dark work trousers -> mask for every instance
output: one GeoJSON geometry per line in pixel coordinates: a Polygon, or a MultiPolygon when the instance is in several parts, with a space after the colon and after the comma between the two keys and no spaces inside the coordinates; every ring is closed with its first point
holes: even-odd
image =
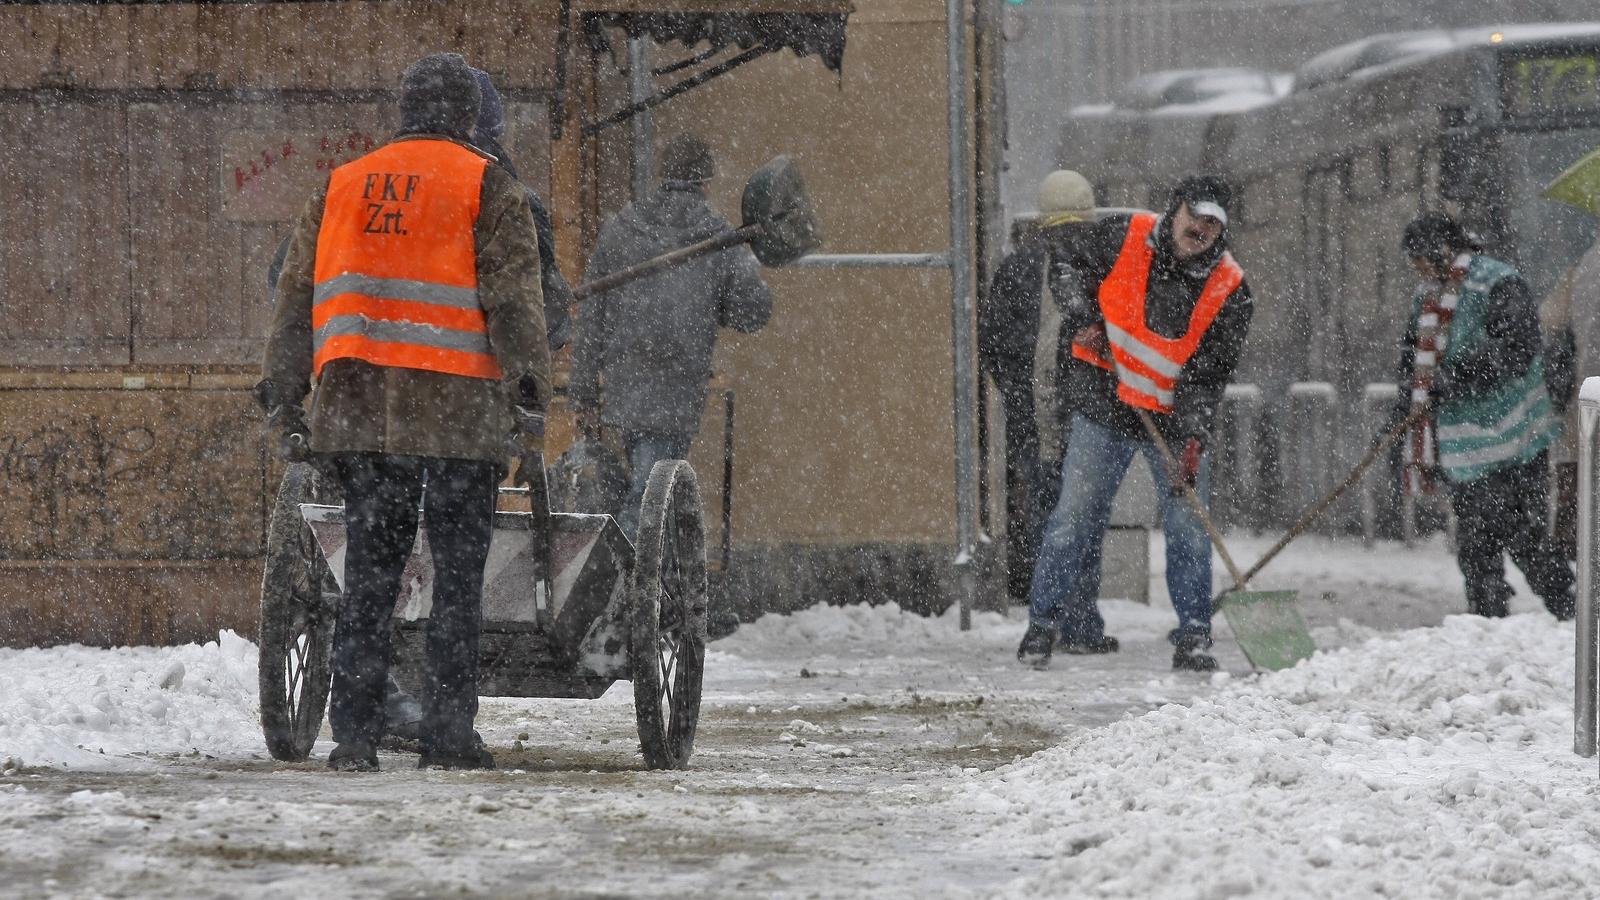
{"type": "Polygon", "coordinates": [[[686,458],[695,435],[691,433],[628,429],[623,431],[623,440],[630,467],[630,480],[629,489],[618,516],[618,524],[630,541],[636,542],[640,521],[640,507],[652,468],[657,461],[686,458]]]}
{"type": "Polygon", "coordinates": [[[1503,554],[1508,553],[1552,614],[1564,619],[1574,615],[1574,575],[1547,526],[1549,477],[1546,453],[1541,453],[1532,461],[1499,469],[1472,481],[1450,484],[1450,500],[1457,519],[1458,564],[1464,576],[1469,613],[1500,618],[1507,615],[1507,602],[1513,592],[1505,578],[1503,554]]]}
{"type": "Polygon", "coordinates": [[[1006,562],[1008,595],[1014,603],[1026,603],[1029,596],[1032,576],[1038,553],[1040,528],[1049,508],[1041,509],[1036,497],[1041,482],[1040,447],[1032,383],[1002,384],[997,381],[1004,411],[1005,465],[1006,562]]]}
{"type": "Polygon", "coordinates": [[[499,465],[484,461],[355,453],[335,456],[335,466],[344,492],[347,541],[344,590],[334,635],[330,720],[335,741],[377,743],[384,730],[384,693],[390,654],[390,629],[404,567],[414,545],[420,515],[424,516],[434,567],[432,604],[427,623],[421,742],[425,751],[449,753],[469,751],[475,746],[472,724],[476,714],[482,587],[491,534],[499,465]]]}
{"type": "MultiPolygon", "coordinates": [[[[1032,382],[1002,385],[997,381],[1005,416],[1005,471],[1007,592],[1012,602],[1018,604],[1029,603],[1033,573],[1037,563],[1044,526],[1062,491],[1060,467],[1042,462],[1042,449],[1032,382]]],[[[1064,456],[1066,440],[1071,428],[1071,407],[1063,402],[1058,402],[1059,445],[1054,450],[1057,461],[1064,456]]]]}

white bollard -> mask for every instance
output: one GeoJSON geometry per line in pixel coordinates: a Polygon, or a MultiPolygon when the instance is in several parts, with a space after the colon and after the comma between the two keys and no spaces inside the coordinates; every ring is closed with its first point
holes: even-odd
{"type": "Polygon", "coordinates": [[[1595,599],[1596,581],[1596,565],[1600,560],[1600,533],[1595,518],[1600,509],[1596,494],[1600,487],[1597,469],[1600,465],[1597,426],[1600,421],[1600,377],[1589,377],[1584,380],[1579,396],[1581,432],[1579,439],[1578,533],[1575,655],[1574,750],[1579,755],[1589,757],[1596,756],[1597,643],[1595,599]]]}

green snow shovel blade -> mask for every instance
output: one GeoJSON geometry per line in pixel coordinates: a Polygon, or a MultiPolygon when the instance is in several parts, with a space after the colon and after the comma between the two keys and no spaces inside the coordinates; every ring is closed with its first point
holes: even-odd
{"type": "Polygon", "coordinates": [[[1219,598],[1218,605],[1243,652],[1254,667],[1271,671],[1286,669],[1313,655],[1315,646],[1296,604],[1296,591],[1228,591],[1219,598]]]}

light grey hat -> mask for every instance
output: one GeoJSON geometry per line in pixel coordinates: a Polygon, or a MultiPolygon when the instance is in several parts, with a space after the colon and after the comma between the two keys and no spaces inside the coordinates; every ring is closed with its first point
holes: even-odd
{"type": "Polygon", "coordinates": [[[1096,217],[1094,191],[1088,180],[1076,171],[1063,169],[1051,172],[1040,184],[1038,202],[1040,226],[1045,227],[1071,222],[1093,221],[1096,217]]]}

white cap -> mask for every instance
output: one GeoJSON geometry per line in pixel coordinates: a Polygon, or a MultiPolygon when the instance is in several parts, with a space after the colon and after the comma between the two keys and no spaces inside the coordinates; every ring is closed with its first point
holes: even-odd
{"type": "Polygon", "coordinates": [[[1208,200],[1202,200],[1188,204],[1191,214],[1215,219],[1223,225],[1228,224],[1228,216],[1226,210],[1218,203],[1208,200]]]}

